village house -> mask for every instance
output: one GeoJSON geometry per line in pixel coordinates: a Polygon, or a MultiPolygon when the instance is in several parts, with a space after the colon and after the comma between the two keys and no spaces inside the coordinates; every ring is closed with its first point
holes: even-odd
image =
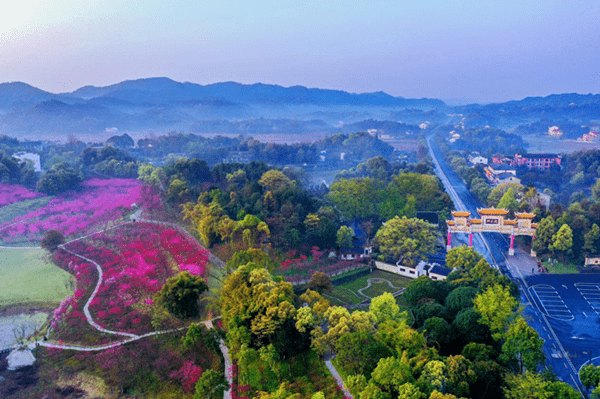
{"type": "Polygon", "coordinates": [[[482,164],[487,165],[488,163],[488,158],[482,156],[478,153],[473,153],[468,155],[468,160],[473,166],[478,164],[482,164]]]}
{"type": "Polygon", "coordinates": [[[585,261],[584,266],[587,267],[600,267],[600,254],[597,254],[593,255],[586,255],[585,257],[585,261]]]}
{"type": "Polygon", "coordinates": [[[550,166],[555,164],[559,166],[561,165],[561,156],[554,154],[515,154],[514,159],[513,166],[526,166],[530,169],[543,169],[548,170],[550,166]]]}

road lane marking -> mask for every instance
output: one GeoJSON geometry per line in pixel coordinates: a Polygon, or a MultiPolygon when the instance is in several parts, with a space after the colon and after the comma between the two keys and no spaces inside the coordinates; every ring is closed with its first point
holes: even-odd
{"type": "Polygon", "coordinates": [[[539,284],[528,288],[533,293],[534,293],[543,309],[542,313],[548,316],[560,320],[567,321],[575,319],[572,313],[565,303],[560,295],[553,286],[545,284],[539,284]]]}

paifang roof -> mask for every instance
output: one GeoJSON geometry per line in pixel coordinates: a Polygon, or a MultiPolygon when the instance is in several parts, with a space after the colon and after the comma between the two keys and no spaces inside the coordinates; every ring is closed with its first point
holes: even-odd
{"type": "Polygon", "coordinates": [[[515,213],[515,217],[516,216],[519,218],[534,218],[536,215],[532,213],[523,212],[521,213],[515,213]]]}
{"type": "Polygon", "coordinates": [[[452,215],[454,216],[463,217],[467,217],[471,215],[471,212],[469,211],[452,211],[452,215]]]}
{"type": "Polygon", "coordinates": [[[509,213],[509,211],[505,209],[485,208],[478,208],[477,210],[480,215],[505,215],[509,213]]]}

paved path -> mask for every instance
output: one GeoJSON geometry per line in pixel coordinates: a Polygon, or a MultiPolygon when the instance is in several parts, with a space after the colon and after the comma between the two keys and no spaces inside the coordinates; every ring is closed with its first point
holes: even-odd
{"type": "MultiPolygon", "coordinates": [[[[224,399],[231,399],[232,397],[233,378],[232,371],[233,371],[231,359],[228,348],[225,344],[222,338],[219,343],[219,347],[223,355],[224,360],[225,376],[229,384],[229,389],[224,392],[224,399]]],[[[212,319],[206,323],[208,328],[214,328],[213,326],[212,319]]]]}
{"type": "Polygon", "coordinates": [[[371,299],[373,298],[363,293],[362,291],[367,289],[371,287],[372,283],[377,283],[384,282],[388,284],[391,288],[399,289],[400,291],[401,287],[397,287],[392,284],[389,280],[382,278],[379,277],[375,278],[371,278],[367,279],[367,286],[356,291],[359,293],[359,294],[367,298],[371,299]]]}
{"type": "Polygon", "coordinates": [[[325,362],[326,366],[334,378],[337,384],[343,392],[345,397],[352,399],[354,399],[352,395],[345,386],[343,379],[342,379],[337,370],[334,366],[331,361],[331,359],[326,359],[325,362]]]}

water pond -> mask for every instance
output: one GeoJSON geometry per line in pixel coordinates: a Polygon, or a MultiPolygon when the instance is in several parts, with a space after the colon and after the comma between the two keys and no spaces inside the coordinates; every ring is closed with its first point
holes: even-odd
{"type": "Polygon", "coordinates": [[[10,346],[17,343],[17,338],[23,336],[27,337],[35,332],[35,330],[44,324],[48,317],[48,314],[41,312],[37,312],[33,314],[20,314],[0,317],[0,347],[10,346]]]}

